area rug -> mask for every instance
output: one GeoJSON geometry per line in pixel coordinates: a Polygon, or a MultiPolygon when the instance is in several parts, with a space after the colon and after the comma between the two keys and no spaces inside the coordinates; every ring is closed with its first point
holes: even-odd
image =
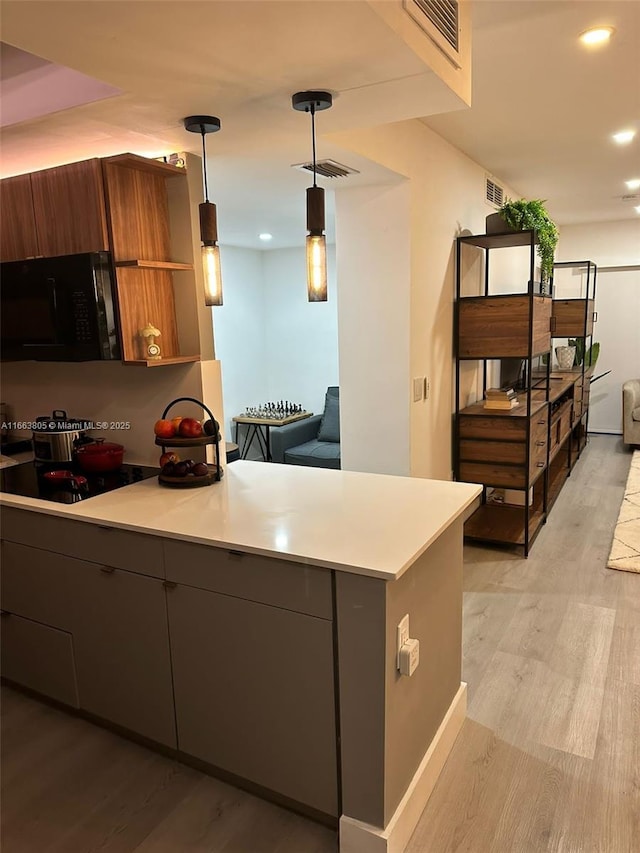
{"type": "Polygon", "coordinates": [[[636,450],[633,455],[623,500],[614,533],[613,542],[607,565],[608,568],[631,572],[640,573],[640,451],[636,450]]]}

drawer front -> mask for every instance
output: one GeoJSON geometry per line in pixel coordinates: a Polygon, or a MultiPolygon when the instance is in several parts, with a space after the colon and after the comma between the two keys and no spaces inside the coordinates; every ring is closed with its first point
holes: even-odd
{"type": "MultiPolygon", "coordinates": [[[[63,555],[3,540],[1,547],[2,609],[11,613],[68,631],[72,631],[73,604],[75,587],[72,563],[76,562],[63,555]]],[[[78,563],[91,571],[96,571],[96,566],[88,563],[78,563]]]]}
{"type": "Polygon", "coordinates": [[[98,525],[10,507],[2,507],[2,539],[26,545],[35,545],[39,548],[93,562],[116,567],[140,574],[164,578],[162,540],[156,537],[125,531],[112,527],[98,525]],[[34,541],[34,528],[37,528],[37,541],[34,541]]]}
{"type": "Polygon", "coordinates": [[[68,633],[12,614],[3,613],[1,621],[1,636],[2,642],[1,665],[2,676],[9,680],[71,706],[79,707],[78,692],[75,671],[72,636],[68,633]]]}
{"type": "Polygon", "coordinates": [[[461,439],[494,439],[506,441],[516,441],[525,442],[526,436],[527,422],[525,418],[490,416],[486,417],[481,416],[459,415],[459,433],[461,439]]]}
{"type": "Polygon", "coordinates": [[[538,476],[546,467],[547,463],[547,442],[545,438],[544,446],[533,446],[530,458],[529,472],[530,480],[532,480],[538,476]]]}
{"type": "Polygon", "coordinates": [[[523,465],[526,460],[526,444],[518,442],[486,441],[465,439],[460,442],[460,458],[466,462],[482,462],[505,463],[523,465]]]}
{"type": "Polygon", "coordinates": [[[526,470],[524,466],[493,464],[489,463],[485,464],[473,462],[461,462],[460,467],[460,477],[462,481],[479,483],[496,487],[519,488],[526,488],[525,475],[526,470]]]}
{"type": "Polygon", "coordinates": [[[165,562],[168,580],[194,587],[332,620],[332,604],[331,571],[273,558],[208,546],[165,540],[165,562]]]}

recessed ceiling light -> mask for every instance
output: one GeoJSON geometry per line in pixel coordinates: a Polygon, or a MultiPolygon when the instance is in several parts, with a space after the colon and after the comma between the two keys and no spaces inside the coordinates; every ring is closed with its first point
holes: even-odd
{"type": "Polygon", "coordinates": [[[617,133],[613,134],[612,138],[617,144],[622,145],[630,143],[634,138],[636,134],[636,130],[625,130],[617,133]]]}
{"type": "Polygon", "coordinates": [[[591,46],[602,44],[608,41],[615,31],[613,27],[607,26],[600,26],[591,28],[581,33],[579,37],[583,44],[591,46]]]}
{"type": "Polygon", "coordinates": [[[640,179],[633,179],[624,182],[629,190],[635,190],[640,188],[640,179]]]}
{"type": "Polygon", "coordinates": [[[640,213],[640,205],[636,206],[635,205],[635,210],[639,215],[640,213]]]}
{"type": "Polygon", "coordinates": [[[271,240],[273,236],[272,234],[264,232],[259,234],[259,239],[266,242],[271,240]]]}

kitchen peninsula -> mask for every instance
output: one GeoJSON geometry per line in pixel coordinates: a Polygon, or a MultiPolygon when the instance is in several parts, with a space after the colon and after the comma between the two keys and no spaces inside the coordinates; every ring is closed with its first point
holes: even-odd
{"type": "Polygon", "coordinates": [[[223,482],[197,489],[166,489],[153,478],[71,505],[2,493],[3,673],[6,678],[174,752],[176,757],[340,828],[340,851],[400,852],[408,840],[465,716],[465,687],[461,682],[462,526],[482,490],[469,484],[240,461],[226,467],[223,482]],[[420,662],[410,678],[397,671],[397,626],[408,614],[410,636],[420,641],[420,662]]]}

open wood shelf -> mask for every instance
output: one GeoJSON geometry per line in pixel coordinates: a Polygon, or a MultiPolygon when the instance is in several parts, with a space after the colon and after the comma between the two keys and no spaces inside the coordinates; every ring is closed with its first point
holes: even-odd
{"type": "Polygon", "coordinates": [[[534,233],[531,229],[522,231],[511,231],[492,234],[472,235],[459,238],[461,243],[463,243],[487,249],[526,246],[530,246],[534,233]]]}
{"type": "Polygon", "coordinates": [[[158,359],[136,359],[123,361],[123,364],[130,366],[155,367],[159,367],[174,364],[178,364],[198,362],[201,360],[201,356],[199,355],[192,355],[165,357],[158,359]]]}
{"type": "Polygon", "coordinates": [[[115,267],[123,267],[147,269],[177,270],[193,270],[193,264],[167,261],[146,260],[140,259],[117,261],[115,267]]]}
{"type": "MultiPolygon", "coordinates": [[[[511,544],[521,546],[525,545],[524,512],[524,507],[509,506],[502,504],[483,504],[466,522],[464,528],[465,537],[481,541],[511,544]]],[[[529,536],[530,540],[538,530],[544,521],[544,512],[530,509],[529,528],[529,536]]]]}
{"type": "Polygon", "coordinates": [[[104,163],[133,168],[139,171],[144,171],[156,174],[161,174],[166,177],[184,176],[186,172],[185,168],[172,165],[158,160],[152,159],[129,153],[122,154],[102,159],[104,163]]]}

